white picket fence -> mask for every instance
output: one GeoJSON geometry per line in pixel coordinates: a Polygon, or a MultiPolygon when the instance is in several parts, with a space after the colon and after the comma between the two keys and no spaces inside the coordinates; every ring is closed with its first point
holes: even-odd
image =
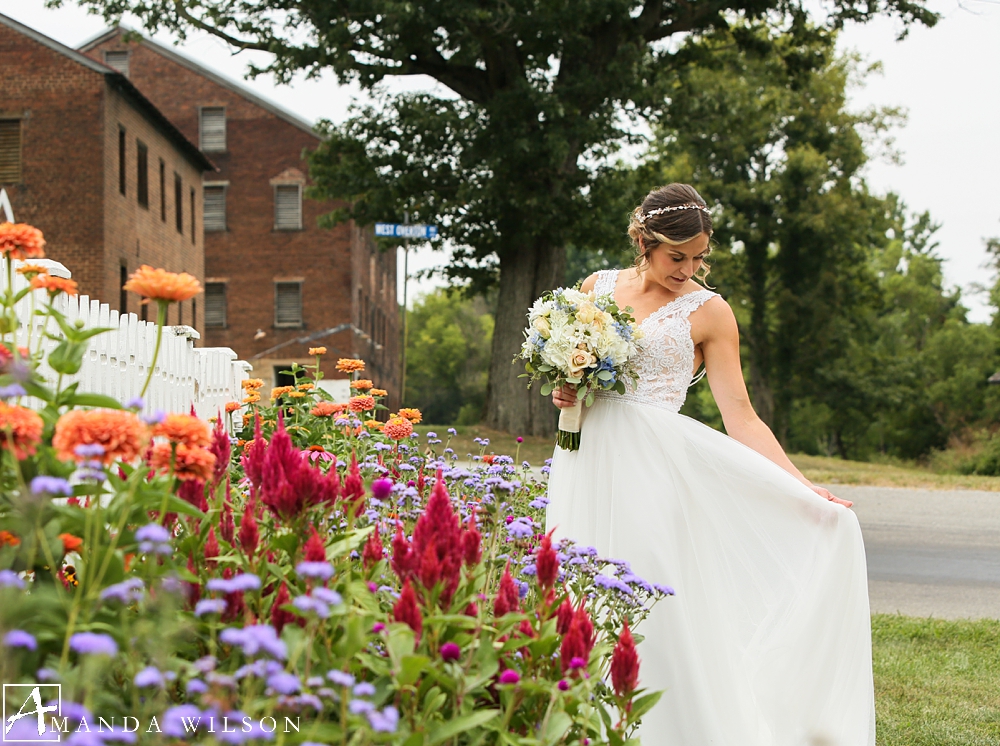
{"type": "MultiPolygon", "coordinates": [[[[226,403],[242,399],[242,380],[247,379],[251,364],[237,360],[237,354],[230,348],[196,348],[193,341],[200,337],[195,329],[187,326],[166,326],[151,382],[144,398],[144,411],[190,412],[192,405],[199,416],[206,419],[224,409],[226,403]]],[[[136,314],[121,315],[106,304],[81,296],[59,296],[55,305],[71,325],[82,320],[84,328],[111,327],[110,331],[92,337],[79,374],[63,377],[63,387],[78,381],[80,392],[105,394],[125,403],[138,396],[146,379],[153,357],[156,339],[156,323],[140,321],[136,314]]],[[[17,313],[20,323],[16,336],[18,346],[25,346],[29,339],[29,324],[33,325],[30,332],[31,350],[35,349],[42,330],[42,316],[31,316],[31,295],[35,294],[35,309],[43,309],[48,295],[43,291],[33,291],[17,304],[17,313]]],[[[69,278],[71,273],[61,264],[50,260],[32,260],[32,264],[44,264],[51,275],[69,278]]],[[[39,373],[54,385],[59,377],[44,363],[39,373]]],[[[14,292],[18,292],[29,284],[15,273],[14,292]]],[[[0,292],[7,287],[6,271],[0,273],[0,292]]],[[[57,343],[46,339],[42,348],[50,352],[57,343]]],[[[53,318],[48,327],[50,332],[56,332],[58,328],[53,318]]]]}

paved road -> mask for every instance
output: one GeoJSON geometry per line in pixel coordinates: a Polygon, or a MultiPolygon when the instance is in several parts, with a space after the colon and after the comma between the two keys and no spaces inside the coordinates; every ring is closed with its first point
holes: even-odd
{"type": "Polygon", "coordinates": [[[1000,492],[946,491],[836,485],[826,485],[838,496],[852,500],[863,531],[868,565],[871,611],[946,618],[1000,618],[1000,492]]]}

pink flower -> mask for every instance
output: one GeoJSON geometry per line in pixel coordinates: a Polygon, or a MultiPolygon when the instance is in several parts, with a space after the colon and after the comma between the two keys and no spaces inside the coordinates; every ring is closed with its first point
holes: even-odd
{"type": "Polygon", "coordinates": [[[504,684],[515,684],[519,683],[521,677],[517,672],[511,669],[507,669],[500,674],[499,683],[504,684]]]}
{"type": "Polygon", "coordinates": [[[446,661],[454,661],[459,659],[461,655],[461,649],[455,642],[448,642],[441,645],[440,652],[441,658],[446,661]]]}
{"type": "Polygon", "coordinates": [[[393,486],[393,482],[389,479],[385,478],[381,478],[372,482],[371,486],[372,496],[377,499],[383,500],[391,494],[393,486]]]}

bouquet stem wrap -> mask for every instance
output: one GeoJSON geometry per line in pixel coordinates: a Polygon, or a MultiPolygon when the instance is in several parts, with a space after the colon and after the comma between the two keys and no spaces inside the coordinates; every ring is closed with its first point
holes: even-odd
{"type": "Polygon", "coordinates": [[[578,397],[574,405],[570,407],[561,409],[558,423],[557,444],[561,449],[574,451],[579,449],[580,443],[580,433],[583,402],[582,398],[578,397]]]}

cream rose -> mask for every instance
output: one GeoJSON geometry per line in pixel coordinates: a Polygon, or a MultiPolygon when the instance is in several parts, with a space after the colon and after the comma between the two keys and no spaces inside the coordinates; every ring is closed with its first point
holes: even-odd
{"type": "Polygon", "coordinates": [[[596,357],[587,350],[578,348],[571,353],[568,367],[570,374],[574,377],[579,376],[583,370],[593,365],[596,361],[596,357]]]}
{"type": "Polygon", "coordinates": [[[584,303],[586,304],[581,304],[576,313],[576,319],[580,322],[588,325],[593,323],[598,313],[598,309],[591,303],[584,303]]]}
{"type": "Polygon", "coordinates": [[[543,317],[539,317],[533,321],[532,326],[544,339],[549,339],[551,336],[551,327],[547,318],[543,317]]]}

